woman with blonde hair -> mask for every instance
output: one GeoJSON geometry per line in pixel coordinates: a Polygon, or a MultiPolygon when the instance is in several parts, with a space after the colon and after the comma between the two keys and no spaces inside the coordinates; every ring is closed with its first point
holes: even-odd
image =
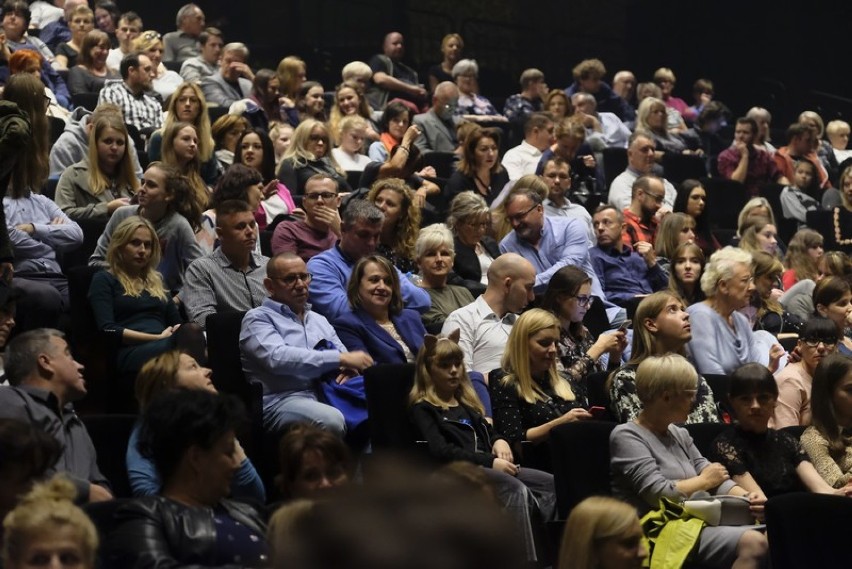
{"type": "Polygon", "coordinates": [[[93,219],[107,221],[115,210],[130,203],[130,198],[138,191],[139,186],[129,148],[129,138],[125,123],[119,114],[105,113],[94,120],[89,136],[88,153],[86,158],[66,169],[60,177],[56,190],[55,202],[72,220],[93,219]]]}
{"type": "Polygon", "coordinates": [[[366,155],[362,153],[365,141],[368,135],[369,123],[362,117],[358,115],[349,115],[343,117],[338,124],[339,146],[332,150],[332,156],[345,172],[362,172],[371,161],[366,155]]]}
{"type": "Polygon", "coordinates": [[[785,261],[787,267],[782,276],[783,289],[787,290],[798,282],[806,279],[817,280],[819,272],[818,268],[824,252],[824,238],[819,232],[806,228],[798,231],[794,234],[788,245],[785,261]]]}
{"type": "Polygon", "coordinates": [[[452,200],[447,220],[447,225],[453,233],[455,254],[452,274],[448,283],[463,286],[469,290],[474,296],[478,296],[484,292],[487,284],[487,272],[491,264],[500,254],[497,242],[487,234],[491,225],[491,212],[484,198],[476,192],[461,192],[452,200]]]}
{"type": "Polygon", "coordinates": [[[80,46],[80,53],[77,59],[77,64],[69,69],[67,82],[69,91],[72,95],[84,93],[99,93],[107,80],[120,79],[119,74],[107,67],[106,61],[110,48],[110,40],[106,33],[99,30],[92,30],[85,35],[80,46]]]}
{"type": "MultiPolygon", "coordinates": [[[[629,361],[611,374],[607,382],[612,412],[619,422],[624,423],[634,419],[641,410],[641,403],[636,390],[636,370],[641,363],[650,357],[668,354],[686,354],[686,346],[692,337],[692,333],[688,314],[681,298],[669,291],[660,291],[646,297],[638,304],[634,317],[632,348],[629,361]]],[[[686,420],[687,423],[710,423],[720,421],[713,392],[703,377],[698,374],[695,400],[686,420]]]]}
{"type": "Polygon", "coordinates": [[[560,324],[557,317],[543,309],[531,309],[519,317],[512,327],[501,362],[501,369],[492,371],[488,379],[495,428],[502,433],[513,443],[527,440],[539,444],[547,440],[552,429],[560,424],[591,418],[591,414],[581,407],[568,381],[558,373],[557,367],[560,324]]]}
{"type": "Polygon", "coordinates": [[[306,64],[302,59],[296,56],[287,56],[280,61],[276,70],[279,82],[279,90],[282,96],[280,101],[281,115],[280,119],[286,121],[295,126],[298,122],[298,116],[295,112],[296,103],[299,93],[306,78],[306,64]],[[294,123],[292,119],[296,119],[294,123]]]}
{"type": "Polygon", "coordinates": [[[692,154],[681,137],[676,134],[672,134],[668,125],[668,117],[665,103],[657,97],[646,97],[640,103],[637,112],[636,130],[646,133],[656,142],[656,153],[659,159],[663,153],[684,154],[692,154]]]}
{"type": "Polygon", "coordinates": [[[123,220],[113,231],[106,256],[107,269],[94,274],[88,294],[98,329],[115,331],[122,339],[116,357],[119,374],[134,376],[150,358],[177,347],[189,350],[200,358],[204,358],[204,343],[199,326],[192,324],[184,324],[157,268],[161,258],[161,249],[156,230],[149,220],[139,216],[132,216],[123,220]]]}
{"type": "Polygon", "coordinates": [[[304,186],[308,179],[316,174],[326,174],[334,179],[338,184],[338,188],[341,193],[351,191],[344,171],[339,166],[331,153],[331,140],[328,127],[322,122],[314,119],[306,119],[299,124],[294,131],[290,146],[285,153],[277,173],[279,179],[290,191],[293,196],[301,196],[304,192],[304,186]]]}
{"type": "Polygon", "coordinates": [[[741,237],[747,222],[756,217],[764,217],[769,219],[773,225],[776,225],[774,213],[771,205],[765,197],[759,197],[750,198],[740,211],[738,215],[737,224],[737,236],[741,237]]]}
{"type": "Polygon", "coordinates": [[[48,481],[36,485],[25,495],[15,509],[8,514],[3,521],[2,565],[7,569],[29,569],[35,567],[56,567],[80,569],[94,569],[99,541],[98,531],[87,514],[73,503],[76,493],[74,485],[67,479],[59,475],[48,481]]]}
{"type": "Polygon", "coordinates": [[[550,114],[554,121],[558,123],[563,119],[574,115],[575,111],[574,107],[570,99],[562,89],[553,89],[548,92],[543,101],[542,109],[550,114]]]}
{"type": "Polygon", "coordinates": [[[779,247],[779,242],[777,232],[777,227],[771,219],[766,217],[752,217],[747,219],[741,229],[742,231],[739,247],[746,252],[753,253],[761,251],[780,259],[782,254],[779,247]]]}
{"type": "Polygon", "coordinates": [[[592,496],[584,500],[572,509],[565,526],[559,554],[559,569],[639,569],[648,555],[643,533],[635,508],[619,500],[603,496],[592,496]]]}
{"type": "Polygon", "coordinates": [[[330,110],[329,119],[327,123],[335,144],[341,144],[341,132],[342,128],[341,121],[346,117],[355,116],[360,117],[366,122],[365,131],[365,140],[371,142],[379,139],[378,128],[372,120],[372,111],[364,95],[363,89],[359,83],[352,81],[344,81],[335,90],[334,102],[330,110]]]}
{"type": "Polygon", "coordinates": [[[367,200],[377,206],[384,214],[382,232],[375,252],[388,258],[402,273],[417,272],[417,267],[415,260],[415,246],[420,228],[421,213],[420,208],[413,198],[413,192],[400,178],[385,178],[374,183],[366,197],[367,200]]]}
{"type": "Polygon", "coordinates": [[[439,83],[447,81],[453,81],[452,71],[454,66],[460,59],[464,49],[464,41],[461,35],[457,33],[448,33],[442,39],[441,44],[442,62],[431,66],[428,70],[427,75],[429,83],[429,91],[433,93],[439,83]]]}
{"type": "Polygon", "coordinates": [[[754,310],[753,323],[753,330],[764,330],[776,337],[780,334],[797,334],[803,322],[800,318],[785,311],[779,300],[783,292],[780,288],[781,278],[784,269],[780,259],[768,253],[760,251],[752,254],[754,274],[755,293],[752,298],[751,306],[754,310]]]}
{"type": "Polygon", "coordinates": [[[201,176],[201,161],[199,151],[200,140],[197,128],[192,123],[181,121],[176,121],[163,131],[162,159],[163,163],[177,168],[189,183],[192,190],[192,198],[200,212],[206,210],[210,201],[210,190],[201,176]]]}
{"type": "MultiPolygon", "coordinates": [[[[139,372],[135,381],[135,395],[139,405],[140,413],[144,413],[150,403],[160,394],[166,391],[180,389],[217,391],[211,380],[212,370],[199,364],[192,355],[175,350],[170,350],[148,360],[139,372]]],[[[130,434],[126,455],[126,463],[130,485],[134,496],[156,495],[161,489],[161,480],[152,460],[141,453],[138,447],[141,422],[137,422],[130,434]]],[[[266,495],[263,483],[239,442],[235,441],[235,451],[239,465],[231,484],[231,497],[253,500],[261,504],[265,503],[266,495]]]]}
{"type": "Polygon", "coordinates": [[[167,69],[162,62],[164,46],[160,34],[152,29],[143,32],[133,40],[132,49],[148,56],[155,71],[155,76],[152,82],[152,89],[165,101],[176,92],[179,86],[185,82],[178,72],[167,69]]]}

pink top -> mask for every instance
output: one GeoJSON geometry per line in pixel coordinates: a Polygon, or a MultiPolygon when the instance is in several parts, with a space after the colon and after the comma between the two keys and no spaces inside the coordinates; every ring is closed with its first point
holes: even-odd
{"type": "Polygon", "coordinates": [[[770,419],[769,427],[779,429],[789,426],[809,426],[811,422],[811,400],[812,378],[807,372],[802,362],[787,365],[775,377],[779,390],[779,394],[774,416],[770,419]]]}

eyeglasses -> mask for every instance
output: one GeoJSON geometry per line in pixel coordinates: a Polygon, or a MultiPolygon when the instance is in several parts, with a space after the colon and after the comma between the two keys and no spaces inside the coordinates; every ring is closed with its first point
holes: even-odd
{"type": "Polygon", "coordinates": [[[488,221],[479,222],[473,221],[468,221],[464,224],[472,228],[476,229],[480,229],[487,230],[489,223],[488,221]]]}
{"type": "Polygon", "coordinates": [[[592,305],[595,299],[592,296],[584,295],[581,296],[573,296],[577,301],[578,306],[583,307],[588,307],[592,305]]]}
{"type": "Polygon", "coordinates": [[[332,192],[323,192],[321,193],[311,193],[303,195],[303,200],[313,201],[317,201],[321,198],[325,201],[335,199],[339,194],[332,192]]]}
{"type": "Polygon", "coordinates": [[[509,216],[507,214],[507,218],[510,223],[519,223],[523,221],[530,212],[537,208],[539,204],[535,204],[527,210],[523,212],[509,216]]]}
{"type": "Polygon", "coordinates": [[[310,141],[315,142],[322,142],[327,143],[327,139],[324,135],[316,134],[310,134],[308,138],[309,138],[310,141]]]}
{"type": "Polygon", "coordinates": [[[802,339],[802,342],[807,346],[811,348],[817,348],[821,342],[826,348],[832,348],[838,343],[838,339],[835,337],[830,338],[812,338],[802,339]]]}
{"type": "Polygon", "coordinates": [[[665,193],[661,194],[654,194],[649,192],[645,192],[645,195],[653,199],[657,203],[663,203],[663,202],[665,198],[665,193]]]}
{"type": "Polygon", "coordinates": [[[295,286],[296,282],[300,280],[306,284],[310,283],[312,279],[312,275],[309,273],[296,273],[281,277],[276,277],[276,280],[278,280],[287,286],[291,287],[295,286]]]}

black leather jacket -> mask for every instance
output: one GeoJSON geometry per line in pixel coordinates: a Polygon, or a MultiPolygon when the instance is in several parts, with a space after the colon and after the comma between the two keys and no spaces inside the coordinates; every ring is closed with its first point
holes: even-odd
{"type": "MultiPolygon", "coordinates": [[[[216,567],[220,569],[240,569],[245,565],[215,565],[216,545],[216,533],[213,508],[190,507],[161,496],[149,496],[133,500],[118,510],[115,515],[115,529],[108,535],[105,543],[103,559],[107,568],[124,569],[132,568],[143,569],[147,568],[170,569],[176,568],[195,569],[216,567]]],[[[220,504],[232,518],[262,536],[266,535],[266,526],[258,510],[246,503],[222,499],[220,504]]]]}

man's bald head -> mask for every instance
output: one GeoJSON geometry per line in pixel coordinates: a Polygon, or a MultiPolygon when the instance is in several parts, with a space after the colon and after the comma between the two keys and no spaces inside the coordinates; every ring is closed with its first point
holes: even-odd
{"type": "Polygon", "coordinates": [[[494,260],[488,270],[488,286],[484,295],[486,300],[500,317],[507,312],[520,313],[528,303],[534,300],[533,290],[536,278],[535,270],[531,263],[516,253],[505,253],[494,260]]]}
{"type": "Polygon", "coordinates": [[[500,282],[507,277],[513,279],[532,274],[534,279],[535,271],[531,263],[520,255],[515,253],[504,253],[495,259],[489,267],[487,274],[489,285],[493,282],[500,282]]]}

